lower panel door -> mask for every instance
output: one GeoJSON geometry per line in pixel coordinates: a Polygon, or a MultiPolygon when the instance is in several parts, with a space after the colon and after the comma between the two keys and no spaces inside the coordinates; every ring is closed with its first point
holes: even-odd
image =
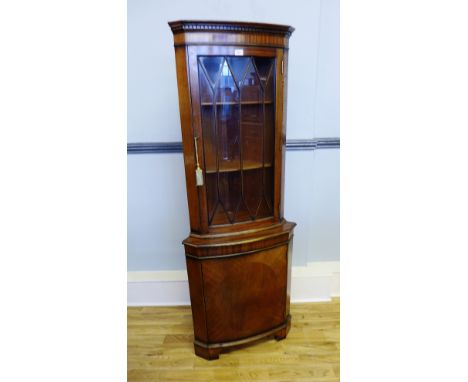
{"type": "Polygon", "coordinates": [[[285,316],[287,280],[287,244],[278,247],[245,255],[208,260],[202,261],[202,268],[206,313],[208,341],[214,343],[232,341],[259,334],[282,324],[285,320],[285,316]]]}

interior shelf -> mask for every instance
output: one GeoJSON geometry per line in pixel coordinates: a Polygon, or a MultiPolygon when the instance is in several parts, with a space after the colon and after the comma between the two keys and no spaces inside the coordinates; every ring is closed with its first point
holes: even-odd
{"type": "MultiPolygon", "coordinates": [[[[253,161],[244,161],[242,169],[244,171],[266,168],[270,168],[272,165],[270,162],[263,164],[261,162],[253,161]]],[[[231,162],[225,162],[220,166],[219,171],[221,173],[241,171],[239,161],[231,162]]],[[[205,172],[208,174],[212,174],[218,172],[215,168],[207,168],[205,172]]]]}
{"type": "MultiPolygon", "coordinates": [[[[229,105],[239,105],[237,104],[244,105],[262,105],[260,104],[270,105],[274,102],[272,101],[263,101],[265,102],[259,101],[245,101],[239,102],[233,101],[229,101],[227,102],[216,102],[217,107],[218,106],[229,105]]],[[[206,107],[207,106],[213,106],[213,102],[202,102],[201,105],[206,107]]]]}

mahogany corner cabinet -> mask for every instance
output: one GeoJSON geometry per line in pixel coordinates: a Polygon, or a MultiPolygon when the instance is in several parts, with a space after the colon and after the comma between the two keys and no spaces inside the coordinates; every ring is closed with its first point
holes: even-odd
{"type": "Polygon", "coordinates": [[[287,76],[289,38],[294,29],[289,26],[258,23],[205,21],[169,21],[174,40],[187,195],[191,233],[184,241],[194,329],[194,346],[196,355],[208,359],[217,359],[223,350],[246,344],[271,335],[278,340],[285,338],[290,328],[290,282],[293,230],[296,224],[283,219],[283,203],[285,164],[287,76]]]}

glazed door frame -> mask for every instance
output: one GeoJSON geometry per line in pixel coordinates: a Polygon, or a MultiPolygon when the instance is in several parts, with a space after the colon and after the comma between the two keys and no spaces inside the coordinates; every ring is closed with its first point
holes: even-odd
{"type": "MultiPolygon", "coordinates": [[[[285,64],[283,56],[285,52],[282,48],[278,48],[243,46],[226,46],[192,45],[186,47],[187,67],[189,82],[191,109],[191,117],[192,125],[190,131],[185,131],[185,136],[191,135],[190,141],[192,146],[190,151],[195,155],[195,142],[193,138],[197,137],[197,141],[199,161],[205,180],[203,186],[198,186],[193,182],[190,182],[195,189],[191,190],[198,198],[198,209],[197,213],[199,220],[198,225],[200,229],[195,231],[201,234],[214,233],[220,233],[233,226],[243,229],[243,227],[269,225],[273,222],[280,222],[283,214],[283,205],[281,185],[284,168],[285,135],[284,126],[285,119],[283,114],[284,104],[284,82],[285,64]],[[205,157],[202,127],[201,105],[198,58],[200,56],[239,56],[239,50],[243,51],[241,56],[249,56],[271,58],[276,59],[274,69],[275,90],[274,146],[273,181],[273,216],[254,220],[222,225],[209,225],[208,216],[206,182],[206,172],[204,167],[205,157]]],[[[186,162],[186,167],[187,176],[195,177],[195,165],[196,161],[195,157],[186,162]],[[193,169],[187,168],[188,163],[193,169]]]]}

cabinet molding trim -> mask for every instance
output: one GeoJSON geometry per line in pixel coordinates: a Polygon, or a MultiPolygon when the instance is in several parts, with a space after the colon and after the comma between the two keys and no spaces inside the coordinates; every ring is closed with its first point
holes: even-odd
{"type": "Polygon", "coordinates": [[[285,35],[289,37],[295,29],[292,26],[261,23],[242,22],[222,21],[178,20],[179,21],[168,22],[174,34],[185,32],[240,32],[261,33],[285,35]]]}
{"type": "MultiPolygon", "coordinates": [[[[140,143],[127,143],[127,154],[154,154],[177,153],[182,153],[182,142],[146,142],[140,143]]],[[[289,151],[315,150],[320,149],[340,149],[340,138],[336,137],[322,137],[324,138],[302,139],[294,139],[286,141],[286,149],[289,151]]]]}

